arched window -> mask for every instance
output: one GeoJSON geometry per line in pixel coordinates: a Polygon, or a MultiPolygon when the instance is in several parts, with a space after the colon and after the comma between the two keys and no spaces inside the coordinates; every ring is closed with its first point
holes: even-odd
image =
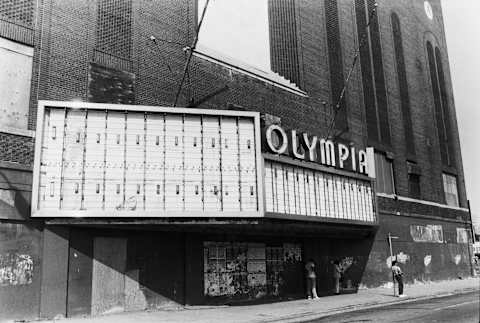
{"type": "Polygon", "coordinates": [[[407,152],[410,155],[407,157],[411,157],[415,156],[415,147],[412,123],[410,102],[407,78],[404,55],[400,22],[398,15],[395,13],[391,13],[391,19],[392,29],[397,70],[397,74],[402,114],[403,118],[403,123],[405,138],[405,144],[407,152]]]}
{"type": "Polygon", "coordinates": [[[430,41],[426,43],[427,51],[432,90],[434,102],[435,116],[439,141],[442,162],[444,166],[451,166],[453,159],[451,155],[452,140],[449,114],[448,111],[448,100],[446,92],[443,69],[442,66],[440,53],[437,47],[435,51],[430,41]]]}

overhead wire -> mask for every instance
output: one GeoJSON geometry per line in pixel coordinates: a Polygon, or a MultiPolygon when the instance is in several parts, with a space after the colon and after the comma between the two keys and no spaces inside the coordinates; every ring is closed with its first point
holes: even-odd
{"type": "Polygon", "coordinates": [[[206,0],[206,2],[202,12],[202,14],[197,26],[194,39],[191,46],[189,47],[184,48],[184,50],[188,51],[188,55],[187,60],[185,64],[181,80],[176,93],[175,98],[173,105],[173,107],[176,107],[178,100],[180,94],[186,77],[193,53],[195,49],[198,42],[198,38],[200,30],[201,27],[204,20],[205,14],[210,0],[206,0]]]}
{"type": "Polygon", "coordinates": [[[354,69],[359,57],[361,48],[365,45],[366,41],[368,38],[368,34],[370,25],[377,10],[378,4],[379,3],[375,2],[374,7],[371,12],[369,16],[368,21],[366,25],[363,33],[360,39],[359,44],[355,52],[350,69],[344,82],[344,85],[341,91],[338,99],[333,107],[334,111],[333,117],[329,124],[325,138],[329,138],[331,132],[333,128],[339,111],[341,107],[341,103],[344,98],[346,91],[348,85],[354,69]]]}

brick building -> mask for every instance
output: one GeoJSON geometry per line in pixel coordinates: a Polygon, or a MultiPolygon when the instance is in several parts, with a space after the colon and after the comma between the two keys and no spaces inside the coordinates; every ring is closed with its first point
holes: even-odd
{"type": "Polygon", "coordinates": [[[132,310],[182,304],[226,303],[271,298],[304,297],[304,262],[312,258],[317,265],[317,288],[320,295],[333,294],[333,260],[340,260],[345,269],[342,292],[355,292],[359,286],[378,286],[390,281],[388,232],[395,237],[392,241],[393,253],[404,269],[407,281],[455,278],[471,274],[470,224],[440,0],[378,1],[377,10],[372,0],[260,0],[254,9],[242,6],[241,0],[223,9],[220,1],[210,0],[196,49],[190,52],[205,1],[98,0],[94,1],[14,0],[0,3],[0,64],[2,68],[0,134],[0,196],[0,318],[26,318],[101,314],[115,309],[132,310]],[[236,14],[249,9],[259,16],[236,14]],[[149,145],[163,147],[156,156],[149,145]]]}

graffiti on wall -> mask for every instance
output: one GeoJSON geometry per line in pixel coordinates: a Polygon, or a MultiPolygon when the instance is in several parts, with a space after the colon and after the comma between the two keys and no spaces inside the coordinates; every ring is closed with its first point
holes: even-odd
{"type": "Polygon", "coordinates": [[[204,295],[215,297],[219,296],[234,297],[239,296],[254,299],[269,295],[276,296],[280,295],[285,286],[285,276],[289,275],[288,267],[301,261],[301,246],[296,244],[285,244],[277,246],[268,246],[263,243],[219,242],[204,242],[204,295]]]}
{"type": "Polygon", "coordinates": [[[33,279],[33,260],[31,256],[26,254],[7,253],[0,255],[0,286],[19,285],[24,285],[31,284],[33,279]]]}
{"type": "Polygon", "coordinates": [[[393,256],[389,256],[386,260],[386,264],[389,269],[391,266],[392,261],[395,260],[400,263],[403,264],[410,260],[410,256],[401,251],[397,254],[393,256]]]}
{"type": "Polygon", "coordinates": [[[427,226],[419,225],[410,225],[410,234],[414,242],[424,242],[443,243],[444,239],[443,238],[443,230],[441,225],[425,225],[427,226]]]}

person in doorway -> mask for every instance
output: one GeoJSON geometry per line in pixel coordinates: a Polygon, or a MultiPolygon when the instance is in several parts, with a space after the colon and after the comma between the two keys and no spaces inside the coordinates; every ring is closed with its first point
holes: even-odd
{"type": "Polygon", "coordinates": [[[315,264],[313,260],[314,259],[309,259],[305,266],[306,271],[307,291],[307,299],[317,299],[318,297],[316,290],[316,281],[315,264]]]}
{"type": "Polygon", "coordinates": [[[335,294],[338,295],[340,294],[340,281],[342,277],[343,271],[338,260],[335,260],[333,264],[334,266],[334,271],[335,287],[335,294]]]}
{"type": "Polygon", "coordinates": [[[406,295],[402,293],[404,288],[403,281],[403,273],[396,260],[393,260],[391,269],[394,277],[394,280],[397,281],[398,285],[398,297],[405,297],[406,295]]]}

